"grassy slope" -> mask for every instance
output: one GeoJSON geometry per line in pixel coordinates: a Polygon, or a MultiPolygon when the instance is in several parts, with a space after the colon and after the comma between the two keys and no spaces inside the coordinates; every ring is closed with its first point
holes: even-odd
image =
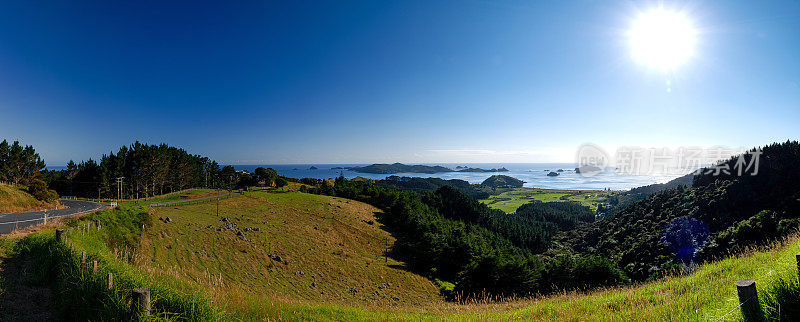
{"type": "Polygon", "coordinates": [[[172,222],[157,221],[143,241],[143,263],[148,271],[161,275],[173,275],[179,271],[182,278],[215,290],[220,296],[218,300],[230,308],[247,309],[253,301],[336,303],[346,305],[386,306],[409,305],[423,305],[441,301],[436,287],[427,279],[399,268],[403,264],[389,258],[385,263],[384,252],[395,241],[377,222],[375,217],[379,210],[366,204],[339,198],[299,193],[275,193],[251,192],[241,196],[220,201],[220,215],[216,216],[216,201],[186,206],[153,208],[154,217],[169,217],[172,222]],[[243,235],[238,237],[235,230],[216,230],[225,224],[223,216],[242,231],[243,235]],[[247,228],[258,228],[258,231],[243,231],[247,228]],[[248,298],[247,293],[260,294],[248,298]]]}
{"type": "Polygon", "coordinates": [[[189,189],[181,191],[170,193],[147,199],[141,199],[137,201],[130,201],[125,203],[144,206],[150,204],[163,202],[189,200],[227,193],[223,190],[213,189],[189,189]]]}
{"type": "Polygon", "coordinates": [[[754,278],[761,294],[765,291],[763,287],[781,277],[790,278],[797,276],[795,256],[800,250],[800,242],[795,236],[791,241],[770,251],[756,252],[740,257],[733,257],[709,264],[701,265],[697,271],[691,275],[672,277],[639,286],[596,292],[586,295],[570,295],[558,296],[539,301],[527,308],[511,314],[531,318],[554,318],[577,319],[582,316],[593,315],[599,319],[644,320],[715,320],[733,310],[724,320],[736,320],[741,318],[739,310],[734,310],[738,304],[734,282],[746,278],[754,278]]]}
{"type": "MultiPolygon", "coordinates": [[[[626,319],[662,320],[667,319],[715,319],[737,306],[734,281],[744,278],[754,278],[761,287],[776,279],[781,271],[786,277],[797,272],[784,270],[795,266],[794,254],[800,251],[800,242],[794,241],[774,250],[702,265],[693,275],[672,277],[644,285],[592,292],[588,294],[564,294],[536,300],[521,300],[503,303],[462,305],[444,302],[436,296],[434,286],[418,276],[384,266],[380,257],[383,246],[370,241],[367,235],[384,236],[384,232],[361,221],[372,219],[373,207],[344,199],[295,193],[287,194],[250,193],[248,198],[239,197],[222,201],[220,208],[241,227],[260,227],[262,231],[245,233],[251,242],[239,241],[231,231],[220,232],[202,228],[210,224],[217,226],[221,223],[214,213],[215,203],[163,209],[157,216],[171,216],[173,223],[156,223],[154,231],[164,230],[150,235],[153,258],[143,261],[151,272],[166,274],[179,270],[185,272],[183,279],[215,291],[236,316],[261,317],[356,318],[438,319],[445,317],[460,319],[497,319],[520,318],[541,320],[626,319]],[[273,252],[294,263],[285,266],[269,258],[273,252]],[[386,281],[393,284],[386,293],[376,287],[386,281]],[[406,301],[395,301],[387,294],[395,294],[406,301]],[[206,250],[208,257],[195,254],[197,250],[206,250]],[[345,247],[337,247],[336,243],[349,240],[345,247]],[[358,290],[355,294],[347,292],[351,288],[358,290]],[[296,271],[304,271],[305,275],[296,275],[296,271]],[[315,280],[318,287],[309,287],[315,280]]],[[[739,312],[735,309],[730,319],[737,319],[739,312]]]]}
{"type": "Polygon", "coordinates": [[[492,208],[501,210],[507,213],[513,213],[522,205],[530,202],[536,200],[544,202],[554,202],[563,201],[561,198],[568,195],[567,200],[575,201],[589,207],[593,210],[597,210],[597,204],[603,202],[606,196],[614,192],[598,190],[571,190],[549,189],[527,188],[518,188],[495,196],[491,196],[487,199],[479,200],[492,208]]]}
{"type": "Polygon", "coordinates": [[[0,214],[39,210],[39,208],[46,206],[50,207],[52,209],[55,205],[42,203],[26,192],[16,187],[3,184],[0,184],[0,214]]]}
{"type": "MultiPolygon", "coordinates": [[[[431,296],[431,303],[398,303],[378,297],[367,303],[361,303],[359,297],[346,292],[330,299],[308,290],[311,275],[325,279],[316,284],[333,292],[345,288],[355,282],[358,295],[372,294],[377,272],[396,279],[405,275],[412,281],[422,278],[403,271],[391,276],[391,267],[381,266],[380,248],[363,242],[368,235],[380,236],[385,233],[362,222],[374,208],[343,199],[301,194],[268,194],[255,192],[243,197],[222,200],[221,209],[231,208],[227,214],[240,228],[261,225],[261,231],[244,233],[255,243],[249,245],[228,231],[204,230],[201,221],[216,219],[214,202],[189,206],[160,208],[156,211],[168,211],[173,221],[169,223],[157,222],[146,230],[144,245],[151,255],[137,256],[135,268],[119,260],[125,251],[112,251],[97,238],[102,231],[85,234],[73,230],[69,235],[76,248],[88,250],[91,258],[103,259],[104,266],[125,276],[135,285],[146,285],[163,290],[170,288],[182,293],[206,295],[197,298],[211,298],[216,306],[227,307],[228,314],[222,319],[305,318],[336,320],[386,319],[457,320],[467,319],[596,320],[715,320],[732,310],[725,320],[740,319],[734,281],[744,278],[755,278],[760,294],[767,294],[765,286],[780,277],[787,279],[796,279],[795,254],[800,252],[800,242],[796,237],[776,248],[700,266],[693,275],[672,277],[641,285],[581,294],[556,295],[534,300],[521,300],[492,304],[449,304],[431,296]],[[342,255],[325,253],[337,251],[316,238],[324,226],[330,229],[324,240],[347,237],[342,255]],[[273,252],[293,263],[284,266],[262,256],[273,252]],[[337,266],[317,265],[306,258],[336,261],[337,266]],[[208,258],[202,258],[193,253],[194,248],[207,250],[208,258]],[[318,230],[307,226],[315,216],[318,230]],[[210,269],[204,277],[199,270],[204,266],[210,269]],[[294,275],[295,270],[305,270],[305,275],[294,275]],[[363,290],[357,282],[370,282],[363,290]],[[274,273],[263,267],[273,265],[274,273]],[[247,220],[254,217],[263,217],[253,222],[247,220]]],[[[419,292],[417,283],[392,284],[398,294],[419,292]]],[[[0,238],[0,254],[12,244],[0,238]]],[[[124,293],[114,302],[124,307],[124,293]]],[[[52,230],[37,234],[52,235],[52,230]]]]}

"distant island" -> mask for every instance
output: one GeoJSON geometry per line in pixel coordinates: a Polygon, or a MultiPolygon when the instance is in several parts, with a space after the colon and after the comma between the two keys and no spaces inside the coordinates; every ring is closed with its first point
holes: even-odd
{"type": "Polygon", "coordinates": [[[414,165],[407,165],[400,163],[396,163],[392,164],[373,164],[368,166],[348,168],[350,170],[361,173],[384,174],[407,173],[424,173],[428,174],[448,172],[505,172],[510,171],[505,168],[495,169],[467,168],[462,167],[462,170],[454,170],[446,167],[440,166],[414,165]]]}
{"type": "Polygon", "coordinates": [[[521,180],[511,177],[503,175],[493,175],[482,182],[481,185],[486,186],[493,188],[521,188],[525,182],[521,180]]]}
{"type": "Polygon", "coordinates": [[[311,170],[317,170],[318,168],[314,166],[312,166],[308,169],[311,170]]]}

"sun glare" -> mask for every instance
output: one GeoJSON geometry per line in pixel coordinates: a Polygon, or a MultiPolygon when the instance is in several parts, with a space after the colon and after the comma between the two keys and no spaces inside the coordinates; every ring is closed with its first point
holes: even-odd
{"type": "Polygon", "coordinates": [[[692,56],[695,39],[695,31],[686,17],[679,13],[661,9],[657,9],[642,14],[636,19],[629,32],[629,37],[633,59],[649,67],[665,71],[672,70],[692,56]]]}

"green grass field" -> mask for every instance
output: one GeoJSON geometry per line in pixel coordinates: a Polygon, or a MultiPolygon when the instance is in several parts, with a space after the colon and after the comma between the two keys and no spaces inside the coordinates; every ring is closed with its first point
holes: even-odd
{"type": "MultiPolygon", "coordinates": [[[[123,287],[144,286],[152,288],[160,300],[159,310],[179,309],[185,317],[219,320],[309,319],[326,320],[563,320],[572,321],[595,320],[715,320],[722,318],[732,321],[741,319],[734,282],[744,278],[754,278],[762,296],[770,297],[767,285],[780,278],[791,279],[797,276],[795,256],[800,250],[800,243],[796,236],[772,248],[699,266],[693,274],[672,276],[650,283],[582,293],[559,294],[533,299],[518,299],[492,303],[473,303],[461,304],[444,301],[431,281],[403,269],[402,264],[390,258],[384,263],[383,252],[393,239],[375,219],[377,209],[351,200],[299,193],[251,192],[220,201],[220,215],[216,215],[216,202],[182,206],[154,208],[142,237],[140,250],[132,253],[127,246],[107,245],[109,240],[126,240],[139,234],[139,224],[131,224],[119,216],[132,216],[133,208],[106,211],[69,223],[73,229],[67,236],[76,248],[73,257],[86,250],[90,259],[100,259],[102,272],[110,270],[118,274],[123,287]],[[91,229],[95,220],[104,220],[106,227],[100,230],[91,229]],[[236,224],[237,230],[215,228],[236,224]],[[80,229],[89,222],[89,230],[80,229]],[[169,223],[158,218],[170,217],[169,223]]],[[[122,288],[109,293],[101,293],[98,300],[86,298],[81,301],[108,301],[100,309],[125,310],[125,294],[122,288]]],[[[0,255],[13,256],[8,250],[20,241],[3,238],[0,242],[0,255]]],[[[73,278],[75,283],[103,283],[89,274],[81,273],[73,278]]],[[[36,241],[53,234],[51,229],[25,238],[36,241]]],[[[160,317],[171,319],[181,317],[162,313],[160,317]]],[[[124,244],[137,244],[133,239],[124,244]]]]}
{"type": "Polygon", "coordinates": [[[480,201],[491,208],[501,210],[507,213],[513,213],[522,205],[533,201],[552,202],[575,201],[589,207],[593,210],[597,210],[597,205],[603,202],[609,194],[615,193],[613,191],[591,190],[569,190],[549,189],[527,188],[519,188],[499,194],[480,201]]]}
{"type": "Polygon", "coordinates": [[[145,206],[150,204],[163,202],[191,200],[210,196],[223,194],[227,192],[226,190],[212,189],[201,189],[189,189],[177,192],[162,195],[150,198],[145,198],[132,201],[125,201],[124,203],[132,205],[138,205],[145,206]]]}
{"type": "MultiPolygon", "coordinates": [[[[534,300],[527,299],[488,304],[484,303],[460,304],[446,302],[437,295],[433,284],[419,276],[391,267],[400,264],[390,259],[387,267],[382,261],[383,245],[373,244],[389,234],[363,222],[373,219],[375,209],[367,205],[343,199],[297,193],[273,194],[255,192],[220,202],[224,213],[216,217],[214,204],[159,209],[153,216],[171,216],[171,223],[157,221],[144,244],[152,247],[152,256],[142,261],[149,272],[182,272],[182,280],[214,290],[211,294],[223,294],[215,300],[223,305],[230,314],[242,318],[284,318],[292,316],[327,319],[420,319],[427,320],[450,319],[483,320],[487,319],[580,320],[708,320],[720,317],[737,306],[734,281],[744,278],[754,278],[759,285],[765,285],[780,276],[790,276],[796,272],[784,270],[795,266],[794,256],[800,249],[800,243],[795,239],[773,250],[703,265],[692,275],[670,277],[648,284],[592,292],[556,295],[534,300]],[[204,225],[218,225],[222,217],[232,218],[241,227],[259,227],[261,231],[244,233],[249,242],[236,238],[234,232],[203,229],[204,225]],[[276,254],[291,264],[285,265],[275,261],[270,254],[276,254]],[[378,287],[383,283],[392,283],[386,291],[378,287]],[[396,294],[401,301],[394,300],[390,294],[396,294]],[[336,247],[342,241],[347,247],[336,247]],[[198,250],[208,255],[197,255],[198,250]]],[[[541,200],[557,199],[566,193],[548,192],[540,194],[541,200]]],[[[735,309],[726,319],[735,320],[740,316],[735,309]]],[[[586,192],[572,197],[580,198],[593,192],[586,192]]]]}

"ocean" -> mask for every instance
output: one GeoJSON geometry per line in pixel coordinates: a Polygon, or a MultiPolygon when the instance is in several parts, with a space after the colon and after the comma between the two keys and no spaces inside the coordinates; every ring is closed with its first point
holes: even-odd
{"type": "Polygon", "coordinates": [[[454,169],[458,166],[487,169],[505,167],[509,172],[487,173],[471,173],[451,172],[431,174],[419,173],[378,174],[360,173],[344,169],[332,169],[344,167],[364,166],[369,164],[301,164],[279,165],[234,165],[234,169],[252,171],[257,167],[274,168],[279,175],[295,178],[312,178],[323,179],[336,178],[341,174],[350,179],[359,176],[372,179],[383,179],[391,175],[414,177],[432,177],[446,179],[460,179],[476,184],[481,182],[492,175],[499,174],[510,176],[525,181],[524,187],[531,187],[551,189],[598,190],[608,189],[615,190],[624,190],[656,183],[663,183],[681,176],[681,174],[632,175],[615,173],[613,168],[609,168],[604,172],[588,178],[582,176],[574,171],[576,164],[572,163],[505,163],[501,164],[473,163],[440,163],[424,165],[439,165],[454,169]],[[564,170],[560,175],[552,177],[546,175],[551,171],[556,171],[560,169],[564,170]],[[316,170],[309,169],[316,166],[316,170]]]}
{"type": "MultiPolygon", "coordinates": [[[[360,173],[344,169],[332,169],[346,167],[365,166],[370,164],[295,164],[269,165],[233,165],[236,170],[243,170],[252,171],[258,167],[273,168],[282,176],[297,178],[333,179],[341,174],[350,179],[359,176],[372,179],[383,179],[392,175],[414,177],[433,177],[445,179],[460,179],[476,184],[480,183],[491,175],[500,174],[510,176],[525,181],[524,187],[530,187],[552,189],[597,190],[609,189],[614,190],[624,190],[656,183],[664,183],[682,175],[673,173],[667,174],[638,175],[618,174],[612,168],[587,179],[574,171],[576,164],[570,163],[465,163],[438,163],[425,165],[439,165],[454,169],[458,166],[487,169],[505,167],[509,172],[485,173],[471,173],[451,172],[431,174],[419,173],[378,174],[360,173]],[[547,176],[550,171],[556,171],[560,169],[565,170],[555,177],[547,176]],[[313,165],[317,170],[310,170],[313,165]]],[[[47,169],[57,170],[66,169],[62,166],[54,166],[47,169]]]]}

